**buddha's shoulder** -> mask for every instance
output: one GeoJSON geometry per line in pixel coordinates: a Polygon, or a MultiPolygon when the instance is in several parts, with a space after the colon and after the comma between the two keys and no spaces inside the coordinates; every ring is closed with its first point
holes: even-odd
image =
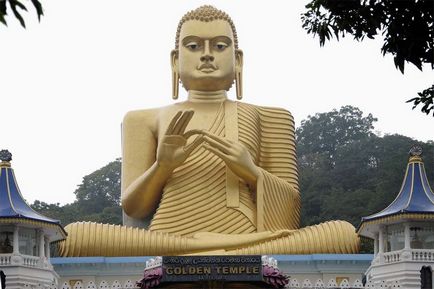
{"type": "Polygon", "coordinates": [[[123,123],[128,125],[129,124],[133,124],[138,122],[144,124],[153,124],[161,115],[166,113],[171,110],[170,106],[164,106],[166,107],[153,108],[147,109],[133,110],[126,113],[123,119],[123,123]]]}
{"type": "Polygon", "coordinates": [[[123,124],[126,125],[135,123],[139,122],[141,123],[145,123],[149,122],[154,119],[158,115],[158,111],[157,107],[152,109],[145,109],[128,111],[125,115],[123,119],[123,124]]]}
{"type": "Polygon", "coordinates": [[[277,107],[263,106],[256,105],[247,103],[239,102],[239,106],[249,107],[250,108],[256,110],[259,114],[264,116],[266,117],[275,118],[286,119],[292,122],[294,121],[292,115],[290,111],[284,108],[277,107]]]}

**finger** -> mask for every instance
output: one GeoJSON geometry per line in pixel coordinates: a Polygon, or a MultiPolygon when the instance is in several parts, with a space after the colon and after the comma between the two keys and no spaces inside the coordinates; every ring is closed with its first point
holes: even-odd
{"type": "Polygon", "coordinates": [[[185,147],[185,149],[184,149],[187,154],[190,155],[192,151],[204,141],[204,137],[202,136],[198,136],[191,144],[185,147]]]}
{"type": "Polygon", "coordinates": [[[192,136],[195,135],[203,135],[203,134],[202,130],[196,129],[192,129],[194,130],[190,130],[184,133],[183,136],[186,140],[187,139],[192,136]]]}
{"type": "Polygon", "coordinates": [[[186,121],[190,116],[191,115],[191,111],[184,111],[183,113],[175,125],[173,130],[173,134],[179,134],[181,133],[181,129],[186,121]]]}
{"type": "Polygon", "coordinates": [[[206,144],[205,143],[204,148],[210,151],[222,159],[223,161],[228,162],[229,160],[228,156],[221,151],[213,147],[208,144],[206,144]]]}
{"type": "Polygon", "coordinates": [[[230,149],[225,145],[217,141],[212,139],[207,136],[204,136],[205,141],[212,147],[213,147],[221,151],[226,154],[230,154],[230,149]]]}
{"type": "Polygon", "coordinates": [[[194,114],[194,111],[190,111],[188,116],[181,126],[179,132],[177,133],[182,134],[184,133],[186,128],[188,125],[194,114]]]}
{"type": "Polygon", "coordinates": [[[174,127],[177,121],[182,113],[182,111],[178,111],[174,117],[172,119],[169,125],[166,130],[166,135],[171,135],[173,131],[173,127],[174,127]]]}
{"type": "Polygon", "coordinates": [[[227,146],[230,146],[232,142],[231,142],[228,140],[222,137],[214,135],[215,134],[210,133],[207,131],[203,131],[203,134],[212,139],[227,146]]]}

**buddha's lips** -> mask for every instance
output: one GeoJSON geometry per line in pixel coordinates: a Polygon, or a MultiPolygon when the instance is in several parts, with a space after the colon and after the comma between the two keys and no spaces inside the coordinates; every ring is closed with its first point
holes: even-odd
{"type": "Polygon", "coordinates": [[[217,70],[217,67],[212,64],[208,63],[204,63],[204,64],[199,65],[197,69],[202,71],[205,72],[211,72],[217,70]]]}

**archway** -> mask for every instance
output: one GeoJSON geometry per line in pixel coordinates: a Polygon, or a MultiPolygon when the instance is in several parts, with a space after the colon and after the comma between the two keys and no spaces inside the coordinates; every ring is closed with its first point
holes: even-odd
{"type": "Polygon", "coordinates": [[[430,266],[423,266],[421,270],[420,269],[421,277],[421,289],[433,289],[432,280],[432,270],[430,266]]]}

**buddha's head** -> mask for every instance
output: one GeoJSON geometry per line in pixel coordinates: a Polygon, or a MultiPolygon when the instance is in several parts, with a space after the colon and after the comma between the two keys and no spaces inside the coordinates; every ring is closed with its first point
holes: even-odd
{"type": "Polygon", "coordinates": [[[211,6],[202,6],[185,14],[179,23],[176,38],[176,45],[171,54],[174,90],[173,94],[175,99],[177,96],[177,86],[180,79],[184,87],[187,91],[191,90],[208,91],[230,90],[235,78],[237,81],[237,97],[241,99],[242,51],[238,49],[238,41],[235,27],[231,19],[226,13],[211,6]]]}

